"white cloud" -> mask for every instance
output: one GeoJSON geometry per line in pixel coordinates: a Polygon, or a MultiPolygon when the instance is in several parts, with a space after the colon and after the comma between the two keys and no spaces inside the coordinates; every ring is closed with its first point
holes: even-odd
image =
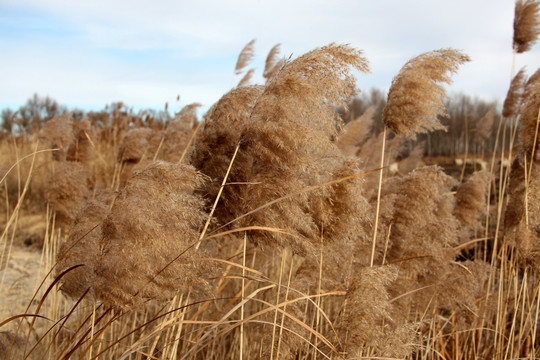
{"type": "MultiPolygon", "coordinates": [[[[54,97],[61,103],[94,106],[120,100],[136,106],[160,106],[180,93],[183,102],[199,101],[208,107],[237,82],[232,74],[237,54],[250,39],[257,38],[255,66],[260,75],[267,52],[277,43],[282,43],[282,54],[295,56],[331,42],[348,43],[363,50],[371,65],[372,74],[358,74],[358,88],[367,91],[370,87],[388,88],[392,78],[407,60],[423,52],[445,47],[452,47],[462,50],[472,58],[472,63],[463,66],[455,77],[451,89],[489,99],[502,99],[506,94],[512,63],[511,41],[514,2],[506,0],[494,0],[487,4],[482,0],[456,0],[452,2],[440,0],[386,0],[374,1],[352,0],[291,0],[174,1],[156,0],[152,2],[140,0],[77,1],[59,0],[4,0],[1,6],[30,11],[46,24],[56,24],[53,32],[27,30],[24,38],[17,38],[18,34],[0,35],[0,48],[5,56],[0,57],[0,74],[3,82],[0,97],[5,104],[22,103],[35,92],[54,97]]],[[[530,73],[535,72],[540,53],[538,44],[531,52],[518,56],[518,68],[526,64],[530,73]]]]}

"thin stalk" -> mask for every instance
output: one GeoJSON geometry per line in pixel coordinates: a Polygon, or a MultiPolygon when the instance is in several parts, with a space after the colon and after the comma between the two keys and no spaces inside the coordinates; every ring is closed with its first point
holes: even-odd
{"type": "Polygon", "coordinates": [[[376,209],[374,229],[373,233],[372,248],[371,258],[370,263],[370,267],[374,267],[374,262],[376,246],[376,243],[378,224],[380,208],[381,192],[382,188],[384,160],[385,151],[386,135],[386,126],[384,126],[383,131],[383,139],[381,157],[379,179],[379,184],[378,189],[376,209]]]}
{"type": "Polygon", "coordinates": [[[195,248],[197,250],[200,246],[201,242],[205,235],[211,220],[220,198],[223,190],[225,186],[229,175],[236,157],[241,143],[238,143],[235,149],[234,153],[230,162],[226,173],[221,185],[218,193],[209,215],[202,232],[201,233],[197,244],[195,248]]]}
{"type": "MultiPolygon", "coordinates": [[[[283,251],[281,254],[281,263],[280,267],[278,284],[277,291],[276,300],[276,304],[279,304],[280,290],[281,290],[282,282],[283,272],[285,261],[285,254],[283,251]]],[[[273,360],[274,358],[274,347],[276,332],[276,328],[278,312],[277,308],[274,313],[274,318],[272,332],[271,350],[270,359],[273,360]]]]}
{"type": "Polygon", "coordinates": [[[242,271],[242,280],[241,297],[242,301],[241,305],[241,317],[240,322],[241,320],[240,333],[240,351],[239,360],[243,360],[244,338],[244,311],[245,301],[244,303],[245,295],[245,287],[246,265],[246,259],[247,237],[247,233],[244,233],[243,247],[242,266],[243,266],[242,271]]]}

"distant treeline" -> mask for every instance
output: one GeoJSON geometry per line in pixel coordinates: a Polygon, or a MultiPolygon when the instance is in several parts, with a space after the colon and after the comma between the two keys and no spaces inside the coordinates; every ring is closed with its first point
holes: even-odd
{"type": "MultiPolygon", "coordinates": [[[[423,135],[419,135],[417,140],[409,145],[411,150],[417,142],[425,142],[425,156],[453,156],[467,153],[481,156],[489,154],[495,149],[500,150],[503,146],[508,146],[510,135],[505,137],[505,145],[496,140],[497,131],[505,131],[506,126],[499,127],[501,117],[500,106],[493,102],[489,102],[464,94],[456,94],[445,101],[448,116],[440,121],[447,127],[447,131],[436,131],[423,135]]],[[[105,106],[101,111],[85,111],[78,109],[70,109],[48,96],[44,97],[34,94],[28,101],[17,110],[7,108],[1,111],[1,124],[0,133],[4,135],[11,134],[30,133],[41,128],[46,122],[56,116],[67,112],[71,113],[74,119],[82,119],[87,117],[92,123],[107,127],[120,115],[139,125],[151,125],[157,121],[165,124],[174,118],[174,114],[170,114],[167,105],[161,110],[149,109],[136,112],[126,104],[122,102],[114,102],[105,106]]],[[[386,102],[386,93],[378,89],[372,89],[354,98],[347,110],[340,111],[344,121],[348,122],[360,116],[371,106],[375,107],[373,126],[373,131],[377,133],[383,130],[382,112],[386,102]]]]}
{"type": "Polygon", "coordinates": [[[139,124],[151,124],[154,122],[161,122],[165,123],[171,120],[175,116],[169,113],[167,105],[162,110],[150,109],[142,110],[136,112],[126,104],[122,102],[114,102],[105,106],[104,109],[97,111],[85,111],[78,109],[70,109],[48,96],[44,97],[34,94],[27,102],[16,111],[8,108],[1,111],[1,127],[0,131],[4,134],[18,134],[22,132],[32,133],[34,130],[38,130],[49,120],[59,115],[70,112],[73,118],[80,120],[87,117],[91,123],[106,126],[110,125],[114,118],[120,114],[124,117],[129,117],[131,122],[135,122],[139,124]]]}
{"type": "MultiPolygon", "coordinates": [[[[506,134],[504,144],[496,139],[499,130],[501,140],[504,130],[509,131],[511,123],[501,122],[501,106],[495,102],[489,102],[459,92],[445,100],[447,116],[440,119],[441,123],[447,127],[447,131],[437,131],[420,134],[415,142],[410,144],[411,150],[417,142],[425,142],[425,156],[454,156],[466,153],[481,156],[491,154],[495,148],[499,152],[503,147],[508,147],[510,135],[506,134]]],[[[386,103],[386,93],[378,89],[373,89],[356,97],[351,103],[348,110],[342,113],[345,121],[350,121],[360,116],[371,106],[375,107],[373,127],[372,131],[381,132],[383,128],[382,113],[386,103]]]]}

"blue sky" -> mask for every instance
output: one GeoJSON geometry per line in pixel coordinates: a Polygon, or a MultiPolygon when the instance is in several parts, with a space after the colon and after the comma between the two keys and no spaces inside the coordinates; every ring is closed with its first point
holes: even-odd
{"type": "MultiPolygon", "coordinates": [[[[256,56],[252,65],[256,70],[255,82],[260,82],[266,55],[275,44],[281,43],[281,55],[294,57],[330,42],[347,43],[363,51],[370,64],[371,74],[357,74],[357,86],[363,92],[375,87],[387,90],[393,78],[406,61],[422,52],[449,47],[460,49],[473,59],[461,68],[448,92],[461,92],[490,101],[502,101],[506,94],[512,71],[512,52],[511,48],[514,1],[508,0],[407,0],[381,0],[375,1],[353,0],[232,0],[211,1],[121,0],[93,1],[49,0],[0,0],[0,107],[16,109],[35,93],[50,96],[70,108],[99,109],[112,102],[122,101],[136,110],[146,108],[162,109],[167,101],[172,112],[191,102],[201,102],[206,109],[238,82],[241,76],[234,76],[234,68],[238,54],[247,42],[256,38],[256,56]]],[[[525,66],[529,76],[540,66],[540,44],[536,44],[531,51],[517,56],[516,71],[525,66]]]]}

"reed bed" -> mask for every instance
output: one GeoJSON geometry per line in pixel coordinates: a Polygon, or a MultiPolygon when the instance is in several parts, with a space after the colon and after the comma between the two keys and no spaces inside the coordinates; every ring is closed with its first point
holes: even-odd
{"type": "MultiPolygon", "coordinates": [[[[512,145],[493,152],[485,169],[450,177],[440,166],[423,163],[424,142],[409,146],[417,134],[443,129],[445,87],[468,56],[455,49],[440,49],[421,54],[407,62],[393,80],[383,114],[382,132],[374,131],[373,109],[345,124],[337,109],[345,107],[358,92],[354,72],[369,73],[369,63],[363,52],[348,45],[331,43],[293,59],[279,59],[279,44],[270,51],[264,71],[265,84],[249,85],[251,70],[245,70],[253,55],[255,41],[249,42],[240,55],[234,72],[244,78],[199,120],[195,112],[199,104],[189,104],[168,123],[150,123],[114,111],[109,119],[88,117],[78,121],[68,113],[50,120],[40,129],[3,138],[0,145],[5,153],[1,169],[3,232],[0,240],[1,292],[9,291],[8,272],[24,212],[41,214],[46,225],[41,245],[41,260],[35,271],[34,295],[21,307],[3,308],[0,323],[0,357],[10,359],[540,359],[540,225],[539,140],[540,76],[519,71],[511,84],[501,117],[491,108],[479,124],[478,137],[512,145]]],[[[515,26],[530,27],[515,36],[514,53],[526,51],[538,36],[537,21],[523,11],[537,11],[537,2],[517,1],[515,26]]]]}

